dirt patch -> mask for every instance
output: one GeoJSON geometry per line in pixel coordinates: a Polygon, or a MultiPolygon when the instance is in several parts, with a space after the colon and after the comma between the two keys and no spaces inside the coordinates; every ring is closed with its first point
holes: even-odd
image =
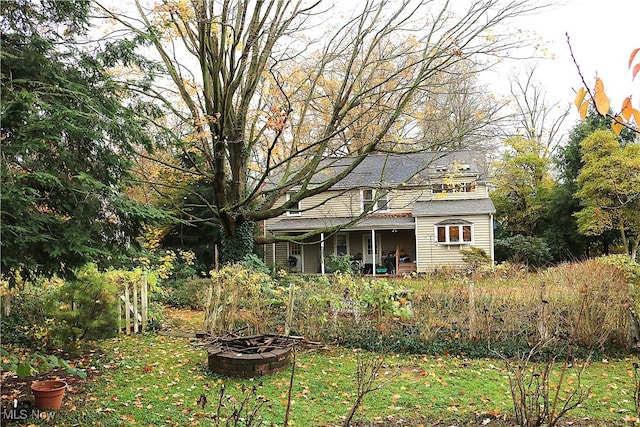
{"type": "Polygon", "coordinates": [[[191,334],[202,330],[204,319],[204,312],[200,310],[177,309],[177,308],[166,307],[166,320],[163,326],[163,330],[167,332],[179,332],[191,334]]]}

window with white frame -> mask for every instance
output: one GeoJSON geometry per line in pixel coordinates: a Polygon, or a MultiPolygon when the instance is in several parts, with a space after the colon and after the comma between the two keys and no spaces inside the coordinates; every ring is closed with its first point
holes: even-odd
{"type": "MultiPolygon", "coordinates": [[[[287,211],[287,215],[290,216],[299,216],[301,215],[300,206],[300,202],[299,200],[296,204],[287,211]]],[[[287,193],[286,198],[287,202],[291,199],[292,195],[293,194],[287,193]]]]}
{"type": "Polygon", "coordinates": [[[362,203],[362,208],[363,212],[388,211],[389,207],[388,192],[384,190],[363,189],[361,193],[362,203]]]}
{"type": "Polygon", "coordinates": [[[340,256],[345,255],[349,253],[347,235],[345,234],[337,234],[335,237],[335,253],[340,256]]]}
{"type": "Polygon", "coordinates": [[[476,192],[476,186],[475,182],[468,182],[466,183],[449,184],[445,183],[436,183],[432,184],[432,193],[449,193],[472,192],[476,192]]]}
{"type": "Polygon", "coordinates": [[[290,255],[301,255],[301,247],[299,244],[292,242],[290,242],[289,245],[289,251],[290,255]]]}
{"type": "Polygon", "coordinates": [[[469,244],[473,242],[473,224],[467,221],[461,220],[447,220],[437,223],[435,226],[436,230],[437,242],[441,244],[449,244],[453,245],[460,244],[469,244]]]}

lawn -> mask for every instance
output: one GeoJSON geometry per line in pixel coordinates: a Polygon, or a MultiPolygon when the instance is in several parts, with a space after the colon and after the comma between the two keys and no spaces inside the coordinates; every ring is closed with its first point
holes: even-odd
{"type": "MultiPolygon", "coordinates": [[[[28,420],[36,425],[163,426],[215,425],[214,418],[219,407],[223,406],[221,414],[229,417],[234,408],[257,408],[257,418],[263,423],[254,425],[283,425],[292,370],[253,380],[228,379],[209,373],[206,366],[207,351],[199,342],[184,335],[200,325],[200,313],[173,310],[170,314],[171,326],[167,332],[124,336],[98,343],[93,357],[83,362],[92,380],[74,385],[67,395],[63,407],[51,421],[28,420]],[[225,391],[224,406],[217,403],[223,386],[225,391]]],[[[511,425],[512,407],[507,369],[500,359],[468,359],[450,356],[402,355],[384,355],[384,367],[374,383],[381,388],[367,396],[355,416],[356,425],[447,425],[477,425],[502,426],[511,425]]],[[[371,360],[376,355],[337,346],[326,346],[316,349],[297,349],[290,413],[290,426],[340,426],[357,396],[356,364],[358,360],[371,360]]],[[[633,425],[635,412],[634,399],[634,357],[621,360],[597,360],[590,363],[581,376],[582,386],[590,388],[588,396],[582,405],[569,413],[567,418],[574,426],[633,425]]],[[[565,375],[560,400],[578,384],[578,366],[572,366],[565,375]]],[[[558,365],[551,382],[557,381],[558,365]]]]}

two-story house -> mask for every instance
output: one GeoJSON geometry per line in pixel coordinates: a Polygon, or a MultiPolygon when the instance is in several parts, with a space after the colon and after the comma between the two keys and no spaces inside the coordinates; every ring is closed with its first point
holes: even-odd
{"type": "MultiPolygon", "coordinates": [[[[359,263],[362,272],[373,274],[400,274],[413,271],[426,272],[441,266],[461,266],[465,264],[460,249],[472,247],[482,248],[493,260],[493,217],[495,210],[488,193],[488,168],[484,154],[476,151],[438,152],[398,155],[371,154],[345,178],[325,193],[301,201],[299,205],[282,216],[264,221],[264,235],[297,235],[314,230],[337,226],[339,231],[325,233],[298,243],[282,242],[265,246],[265,260],[268,265],[280,265],[306,273],[324,273],[327,259],[331,254],[350,255],[359,263]]],[[[332,167],[338,170],[352,160],[346,157],[341,159],[332,159],[332,167]]]]}

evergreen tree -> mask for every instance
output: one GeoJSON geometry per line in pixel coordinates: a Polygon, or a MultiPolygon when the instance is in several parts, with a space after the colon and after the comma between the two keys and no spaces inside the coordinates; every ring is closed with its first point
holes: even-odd
{"type": "Polygon", "coordinates": [[[1,172],[2,270],[11,282],[17,272],[23,276],[39,274],[70,275],[75,268],[89,262],[112,264],[127,256],[127,249],[133,247],[145,221],[159,217],[158,213],[128,198],[126,185],[134,144],[144,144],[147,138],[134,110],[123,107],[120,97],[123,92],[108,76],[98,56],[82,51],[75,41],[86,33],[89,1],[45,1],[13,0],[1,2],[0,29],[2,33],[1,110],[2,160],[1,172]]]}
{"type": "MultiPolygon", "coordinates": [[[[608,248],[615,237],[613,233],[607,231],[598,236],[586,236],[579,233],[575,213],[581,210],[580,202],[575,196],[577,189],[577,178],[584,165],[580,148],[580,143],[597,130],[606,130],[610,128],[610,120],[601,116],[594,110],[590,110],[585,120],[578,122],[571,131],[566,145],[560,147],[554,160],[558,171],[558,180],[554,186],[552,196],[548,205],[544,220],[544,237],[550,248],[555,261],[580,259],[600,253],[608,253],[608,248]]],[[[625,130],[620,137],[623,145],[632,140],[633,136],[631,132],[625,130]]]]}

